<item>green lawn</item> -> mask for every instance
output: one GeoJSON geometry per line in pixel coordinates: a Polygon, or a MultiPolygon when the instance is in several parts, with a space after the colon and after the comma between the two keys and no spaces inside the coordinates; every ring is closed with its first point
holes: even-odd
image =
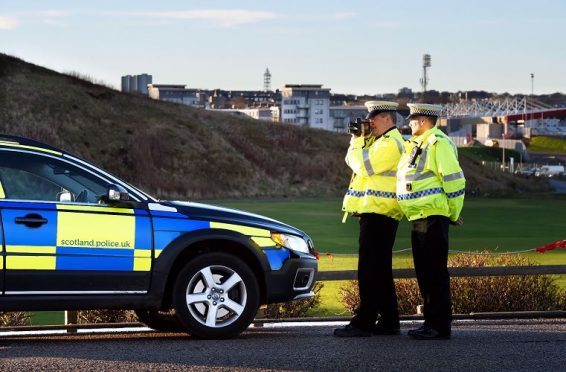
{"type": "MultiPolygon", "coordinates": [[[[508,252],[532,249],[542,245],[566,238],[566,200],[516,199],[470,199],[466,199],[462,216],[465,222],[464,226],[451,228],[451,250],[472,251],[488,250],[498,252],[508,252]]],[[[358,219],[350,218],[342,225],[341,199],[331,199],[286,200],[268,201],[216,201],[211,203],[253,212],[268,216],[302,229],[312,237],[319,252],[344,253],[357,253],[358,219]]],[[[399,226],[395,247],[396,251],[410,247],[410,227],[406,220],[399,226]]]]}
{"type": "Polygon", "coordinates": [[[39,312],[31,312],[31,321],[32,325],[47,325],[60,324],[64,324],[65,318],[64,312],[60,311],[43,311],[39,312]]]}
{"type": "Polygon", "coordinates": [[[537,136],[532,139],[527,151],[537,152],[558,153],[566,153],[566,140],[554,137],[537,136]]]}

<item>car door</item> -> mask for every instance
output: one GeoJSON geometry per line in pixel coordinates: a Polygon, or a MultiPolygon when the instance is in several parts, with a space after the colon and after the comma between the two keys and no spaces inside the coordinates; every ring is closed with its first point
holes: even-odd
{"type": "MultiPolygon", "coordinates": [[[[2,224],[1,217],[1,213],[0,215],[0,295],[1,297],[4,293],[4,278],[5,272],[4,274],[5,260],[5,247],[3,233],[3,229],[1,228],[2,224]]],[[[0,180],[0,200],[5,198],[5,196],[3,188],[1,178],[0,180]]]]}
{"type": "Polygon", "coordinates": [[[0,200],[0,213],[4,234],[5,263],[4,268],[4,295],[69,294],[75,295],[90,294],[146,293],[150,284],[152,256],[152,229],[149,215],[144,208],[117,207],[101,204],[99,197],[105,193],[110,182],[72,162],[46,154],[35,154],[31,152],[0,151],[0,173],[5,197],[0,200]]]}

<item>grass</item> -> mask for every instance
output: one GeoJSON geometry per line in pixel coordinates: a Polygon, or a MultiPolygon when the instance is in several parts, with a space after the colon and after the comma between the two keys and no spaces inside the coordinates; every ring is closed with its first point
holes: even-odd
{"type": "Polygon", "coordinates": [[[553,153],[566,153],[566,139],[557,138],[553,137],[538,136],[532,138],[531,142],[527,150],[534,152],[553,153]]]}
{"type": "Polygon", "coordinates": [[[42,311],[38,312],[32,312],[31,319],[31,325],[49,325],[64,324],[65,317],[64,312],[60,311],[42,311]]]}
{"type": "MultiPolygon", "coordinates": [[[[565,239],[564,226],[566,226],[566,200],[514,199],[466,199],[462,215],[465,222],[464,226],[450,229],[451,249],[466,251],[476,251],[513,252],[535,248],[558,240],[565,239]]],[[[319,252],[327,252],[345,254],[357,253],[357,243],[358,227],[356,219],[350,218],[342,225],[341,198],[320,199],[260,201],[241,200],[237,201],[216,201],[211,203],[258,213],[281,221],[302,229],[312,237],[319,252]]],[[[396,250],[410,247],[410,228],[407,221],[402,221],[399,228],[395,245],[396,250]]]]}

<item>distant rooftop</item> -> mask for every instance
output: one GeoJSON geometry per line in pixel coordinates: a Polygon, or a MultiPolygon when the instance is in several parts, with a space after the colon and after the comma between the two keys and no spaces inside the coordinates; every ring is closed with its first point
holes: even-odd
{"type": "Polygon", "coordinates": [[[185,89],[186,85],[180,84],[151,84],[152,87],[160,89],[185,89]]]}
{"type": "Polygon", "coordinates": [[[361,105],[353,106],[339,105],[335,105],[337,106],[330,106],[329,109],[332,110],[366,110],[366,107],[361,105]]]}
{"type": "Polygon", "coordinates": [[[310,90],[325,90],[330,91],[330,88],[322,88],[323,84],[285,84],[283,88],[284,89],[289,89],[310,90]]]}

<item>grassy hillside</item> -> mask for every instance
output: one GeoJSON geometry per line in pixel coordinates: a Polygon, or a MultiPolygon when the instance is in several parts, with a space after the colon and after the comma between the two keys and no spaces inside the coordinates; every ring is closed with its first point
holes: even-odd
{"type": "Polygon", "coordinates": [[[348,137],[323,131],[290,126],[265,123],[228,114],[207,111],[176,104],[155,101],[144,97],[119,92],[69,76],[61,74],[0,54],[0,77],[2,81],[0,108],[0,132],[29,136],[62,147],[98,164],[129,181],[160,197],[194,198],[219,196],[328,195],[343,192],[349,177],[343,158],[348,144],[348,137]]]}
{"type": "MultiPolygon", "coordinates": [[[[140,96],[126,94],[70,76],[58,73],[0,53],[0,132],[26,136],[53,144],[75,153],[99,165],[152,194],[162,198],[199,198],[277,196],[323,196],[343,194],[351,174],[343,161],[350,136],[294,126],[261,122],[243,117],[197,109],[177,104],[156,101],[140,96]]],[[[471,192],[482,194],[503,194],[518,191],[539,191],[547,186],[536,181],[519,179],[512,176],[501,176],[464,155],[461,159],[471,192]]]]}

